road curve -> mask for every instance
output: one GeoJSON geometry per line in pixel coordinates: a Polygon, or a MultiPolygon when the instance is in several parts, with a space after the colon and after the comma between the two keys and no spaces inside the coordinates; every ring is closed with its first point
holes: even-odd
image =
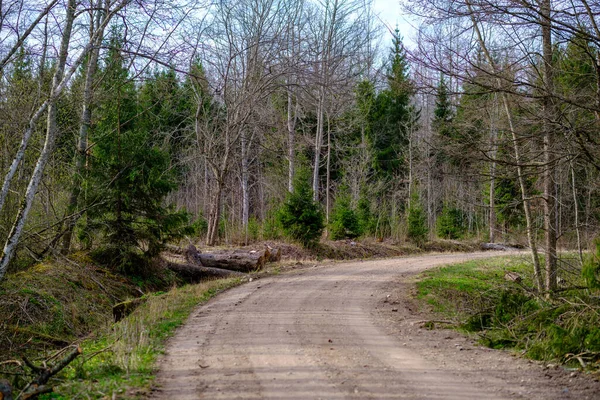
{"type": "MultiPolygon", "coordinates": [[[[535,395],[535,387],[542,386],[543,374],[537,371],[531,384],[516,391],[511,390],[512,383],[503,382],[501,375],[486,377],[485,366],[467,360],[464,367],[456,368],[456,362],[436,361],[436,354],[427,356],[419,346],[412,346],[412,338],[396,334],[383,320],[380,303],[389,291],[390,283],[400,275],[412,274],[439,265],[492,256],[489,252],[467,254],[435,255],[335,264],[315,267],[292,273],[257,280],[230,290],[198,308],[170,342],[165,355],[161,361],[152,398],[157,399],[475,399],[548,398],[547,392],[535,395]]],[[[447,347],[455,345],[439,343],[447,347]]]]}

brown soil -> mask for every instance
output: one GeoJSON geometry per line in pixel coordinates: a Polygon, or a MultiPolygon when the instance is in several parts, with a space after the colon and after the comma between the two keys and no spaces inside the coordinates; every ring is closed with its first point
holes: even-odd
{"type": "Polygon", "coordinates": [[[482,348],[453,331],[424,329],[422,320],[428,316],[419,313],[408,296],[410,278],[416,273],[438,265],[478,258],[489,257],[490,253],[434,255],[316,266],[273,277],[256,280],[222,294],[195,311],[186,324],[171,341],[162,360],[152,398],[159,399],[334,399],[343,398],[366,399],[397,398],[422,399],[590,399],[600,398],[600,383],[583,376],[514,357],[509,353],[482,348]]]}

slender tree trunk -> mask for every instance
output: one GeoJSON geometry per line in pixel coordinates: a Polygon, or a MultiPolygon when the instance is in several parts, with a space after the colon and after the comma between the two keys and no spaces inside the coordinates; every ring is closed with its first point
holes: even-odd
{"type": "Polygon", "coordinates": [[[329,114],[327,114],[327,153],[326,176],[326,223],[329,223],[331,207],[330,189],[331,183],[331,130],[329,114]]]}
{"type": "Polygon", "coordinates": [[[247,133],[246,131],[241,134],[241,179],[242,201],[242,225],[245,231],[246,241],[247,241],[250,206],[249,181],[249,147],[252,140],[247,137],[247,133]]]}
{"type": "Polygon", "coordinates": [[[407,206],[406,211],[408,216],[408,211],[411,206],[411,201],[413,186],[413,156],[412,151],[413,131],[413,127],[409,128],[408,143],[409,163],[408,178],[408,191],[407,206]]]}
{"type": "MultiPolygon", "coordinates": [[[[496,134],[496,129],[493,123],[493,118],[489,118],[491,119],[490,128],[490,144],[492,155],[492,160],[490,166],[490,185],[489,202],[490,206],[489,213],[489,239],[490,243],[495,243],[496,221],[495,198],[496,167],[496,157],[497,153],[496,134]]],[[[496,108],[496,101],[494,101],[494,111],[496,108]]]]}
{"type": "MultiPolygon", "coordinates": [[[[104,28],[99,28],[101,15],[98,12],[96,26],[92,22],[90,28],[92,37],[95,29],[102,29],[96,40],[96,45],[91,51],[86,70],[83,97],[83,104],[76,156],[76,162],[72,180],[72,186],[66,213],[67,219],[67,227],[63,237],[62,252],[64,254],[68,253],[71,245],[73,230],[78,218],[75,214],[83,180],[87,155],[88,139],[88,134],[91,123],[92,112],[93,83],[99,56],[99,48],[103,35],[104,28]]],[[[100,6],[100,0],[98,6],[100,6]]]]}
{"type": "Polygon", "coordinates": [[[289,164],[288,173],[288,191],[291,192],[293,191],[293,182],[295,174],[295,130],[297,114],[294,110],[293,100],[293,96],[291,91],[289,88],[287,92],[288,97],[287,112],[288,145],[288,160],[289,164]]]}
{"type": "Polygon", "coordinates": [[[584,262],[583,253],[583,249],[581,236],[581,232],[579,220],[579,206],[577,196],[577,190],[575,172],[574,167],[571,161],[570,167],[572,190],[574,209],[574,221],[576,232],[578,253],[580,264],[582,266],[584,262]]]}
{"type": "Polygon", "coordinates": [[[324,122],[324,88],[320,88],[317,110],[317,124],[315,138],[315,147],[314,145],[315,152],[314,159],[313,182],[313,200],[318,202],[319,196],[319,174],[321,158],[321,151],[323,138],[324,122]]]}
{"type": "MultiPolygon", "coordinates": [[[[523,206],[526,222],[526,230],[534,268],[534,277],[538,291],[543,291],[543,283],[539,258],[530,208],[530,201],[526,187],[525,178],[522,165],[521,151],[516,132],[514,127],[513,118],[506,93],[501,90],[502,86],[502,81],[498,77],[496,82],[501,93],[501,97],[509,125],[509,129],[511,133],[515,159],[517,166],[517,174],[522,198],[523,206]]],[[[490,54],[486,44],[481,33],[470,3],[471,2],[467,2],[470,15],[477,38],[479,44],[491,68],[494,75],[498,76],[498,72],[495,65],[495,61],[490,54]]]]}
{"type": "Polygon", "coordinates": [[[35,195],[39,184],[42,178],[45,167],[54,148],[57,134],[57,107],[56,102],[58,95],[56,92],[60,90],[61,83],[63,79],[76,8],[76,0],[69,0],[66,12],[66,18],[56,70],[53,78],[52,87],[50,98],[53,101],[48,101],[48,109],[46,135],[44,144],[26,191],[25,198],[19,210],[14,224],[10,232],[4,247],[0,261],[0,280],[3,278],[8,266],[14,255],[28,215],[34,200],[35,195]]]}
{"type": "Polygon", "coordinates": [[[556,200],[554,190],[554,179],[556,167],[552,151],[552,144],[554,139],[552,123],[555,111],[553,105],[552,95],[554,91],[554,81],[551,21],[551,0],[541,0],[540,7],[542,38],[543,56],[544,84],[546,93],[543,98],[543,160],[545,165],[543,174],[544,200],[544,221],[546,252],[546,278],[545,287],[546,291],[551,292],[557,288],[557,255],[556,212],[556,200]]]}
{"type": "Polygon", "coordinates": [[[215,246],[218,236],[219,223],[221,212],[221,202],[223,186],[223,181],[222,177],[218,177],[215,181],[216,188],[213,196],[213,200],[209,217],[209,223],[207,235],[207,246],[215,246]]]}

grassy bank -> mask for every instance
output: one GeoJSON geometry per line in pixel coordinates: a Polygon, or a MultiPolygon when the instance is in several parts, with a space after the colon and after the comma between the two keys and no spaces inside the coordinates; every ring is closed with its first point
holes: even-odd
{"type": "Polygon", "coordinates": [[[154,271],[150,278],[128,278],[99,267],[82,253],[69,259],[41,263],[27,270],[7,276],[0,287],[0,379],[7,379],[16,392],[33,379],[29,370],[19,365],[24,355],[38,365],[55,355],[53,362],[65,356],[59,351],[69,345],[79,345],[84,352],[50,382],[56,389],[56,394],[41,396],[47,399],[67,399],[114,398],[135,398],[137,392],[147,390],[153,377],[156,358],[162,351],[165,341],[187,318],[194,307],[224,290],[242,282],[238,279],[208,281],[197,285],[175,286],[178,281],[168,270],[154,271]],[[122,301],[135,298],[141,304],[129,315],[118,323],[113,323],[113,305],[122,301]]]}
{"type": "Polygon", "coordinates": [[[61,396],[52,395],[46,399],[96,399],[116,397],[122,399],[135,398],[145,393],[152,383],[156,359],[162,353],[166,341],[186,320],[193,309],[224,290],[240,284],[242,279],[225,279],[212,281],[176,288],[164,293],[157,293],[147,297],[146,301],[129,316],[94,338],[86,340],[81,344],[84,353],[82,357],[67,368],[62,376],[65,382],[57,387],[57,391],[61,396]]]}
{"type": "Polygon", "coordinates": [[[417,297],[434,312],[453,321],[458,329],[476,335],[483,344],[493,348],[508,348],[520,351],[524,355],[533,359],[562,363],[598,372],[600,368],[600,292],[583,288],[585,283],[581,276],[581,271],[567,258],[563,260],[562,287],[553,300],[537,297],[533,291],[532,268],[526,257],[501,257],[487,260],[479,260],[445,267],[423,273],[417,283],[417,297]],[[505,279],[507,273],[520,277],[520,282],[505,279]]]}

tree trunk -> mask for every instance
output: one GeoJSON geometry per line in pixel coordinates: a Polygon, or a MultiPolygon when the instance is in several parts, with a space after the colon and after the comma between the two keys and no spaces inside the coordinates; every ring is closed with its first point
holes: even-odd
{"type": "Polygon", "coordinates": [[[545,288],[548,293],[556,289],[557,283],[557,254],[556,250],[557,240],[555,219],[556,213],[556,201],[554,190],[555,162],[552,153],[552,144],[554,139],[552,122],[555,116],[552,95],[554,91],[554,81],[551,21],[551,0],[541,0],[540,7],[542,38],[545,94],[543,98],[543,160],[545,165],[543,175],[544,199],[544,221],[546,252],[546,277],[545,288]]]}
{"type": "Polygon", "coordinates": [[[288,191],[293,193],[293,184],[295,173],[295,129],[297,114],[294,110],[293,101],[293,97],[292,93],[290,89],[288,89],[287,119],[288,139],[288,161],[289,165],[288,172],[288,191]]]}
{"type": "Polygon", "coordinates": [[[249,180],[249,148],[252,141],[248,139],[246,131],[241,134],[241,180],[242,202],[242,225],[244,229],[246,243],[248,239],[248,227],[250,207],[249,180]]]}
{"type": "MultiPolygon", "coordinates": [[[[495,243],[496,221],[495,198],[496,165],[497,146],[496,143],[496,129],[493,123],[493,118],[490,118],[490,145],[492,154],[490,166],[490,182],[489,205],[489,239],[490,243],[495,243]]],[[[494,111],[496,108],[496,103],[497,99],[495,96],[494,105],[494,111]]]]}
{"type": "Polygon", "coordinates": [[[330,123],[329,114],[327,114],[327,153],[326,176],[326,223],[328,224],[330,219],[331,205],[330,187],[331,183],[330,181],[331,177],[331,128],[330,123]]]}
{"type": "Polygon", "coordinates": [[[86,70],[83,99],[83,104],[76,157],[76,162],[72,180],[72,186],[66,213],[67,219],[67,227],[63,237],[62,250],[60,251],[64,254],[68,253],[70,248],[74,227],[79,216],[75,214],[77,207],[78,201],[85,172],[86,156],[88,144],[88,134],[91,123],[92,111],[93,83],[99,56],[99,46],[103,37],[104,25],[98,25],[101,17],[99,12],[98,12],[96,25],[103,27],[101,28],[94,27],[93,21],[90,26],[91,34],[93,37],[94,28],[101,29],[100,34],[97,36],[95,46],[91,51],[86,70]]]}
{"type": "Polygon", "coordinates": [[[197,282],[208,279],[245,276],[245,274],[239,272],[216,268],[207,267],[199,265],[186,263],[177,263],[164,260],[165,267],[176,273],[178,275],[191,282],[197,282]]]}
{"type": "Polygon", "coordinates": [[[323,138],[324,112],[324,89],[320,88],[317,110],[317,124],[315,138],[315,147],[314,145],[315,152],[314,159],[313,182],[313,199],[316,203],[319,198],[319,176],[321,151],[323,138]]]}
{"type": "Polygon", "coordinates": [[[579,220],[579,208],[577,196],[577,188],[576,183],[575,172],[573,162],[571,162],[570,167],[572,186],[572,192],[574,204],[574,221],[576,233],[577,241],[578,257],[579,255],[580,266],[583,266],[584,262],[583,253],[583,249],[581,236],[581,232],[579,220]]]}
{"type": "MultiPolygon", "coordinates": [[[[530,208],[529,197],[527,192],[522,164],[521,151],[513,122],[513,119],[506,93],[502,91],[502,82],[500,78],[496,78],[496,82],[501,93],[501,97],[512,137],[514,154],[517,167],[517,173],[522,199],[526,223],[528,242],[531,252],[532,260],[534,268],[535,281],[538,291],[543,291],[543,282],[541,273],[541,269],[533,225],[530,208]]],[[[487,61],[491,67],[495,76],[499,76],[496,67],[495,62],[489,51],[481,33],[470,3],[471,2],[467,2],[468,8],[478,42],[485,56],[487,61]]]]}
{"type": "Polygon", "coordinates": [[[240,272],[249,272],[262,269],[266,261],[266,252],[262,251],[254,253],[242,251],[225,251],[227,252],[199,253],[197,257],[203,267],[216,268],[240,272]]]}
{"type": "Polygon", "coordinates": [[[208,246],[215,246],[218,236],[219,221],[220,217],[221,209],[221,201],[223,185],[222,178],[220,177],[216,179],[215,178],[216,188],[214,195],[208,222],[207,243],[208,246]]]}

